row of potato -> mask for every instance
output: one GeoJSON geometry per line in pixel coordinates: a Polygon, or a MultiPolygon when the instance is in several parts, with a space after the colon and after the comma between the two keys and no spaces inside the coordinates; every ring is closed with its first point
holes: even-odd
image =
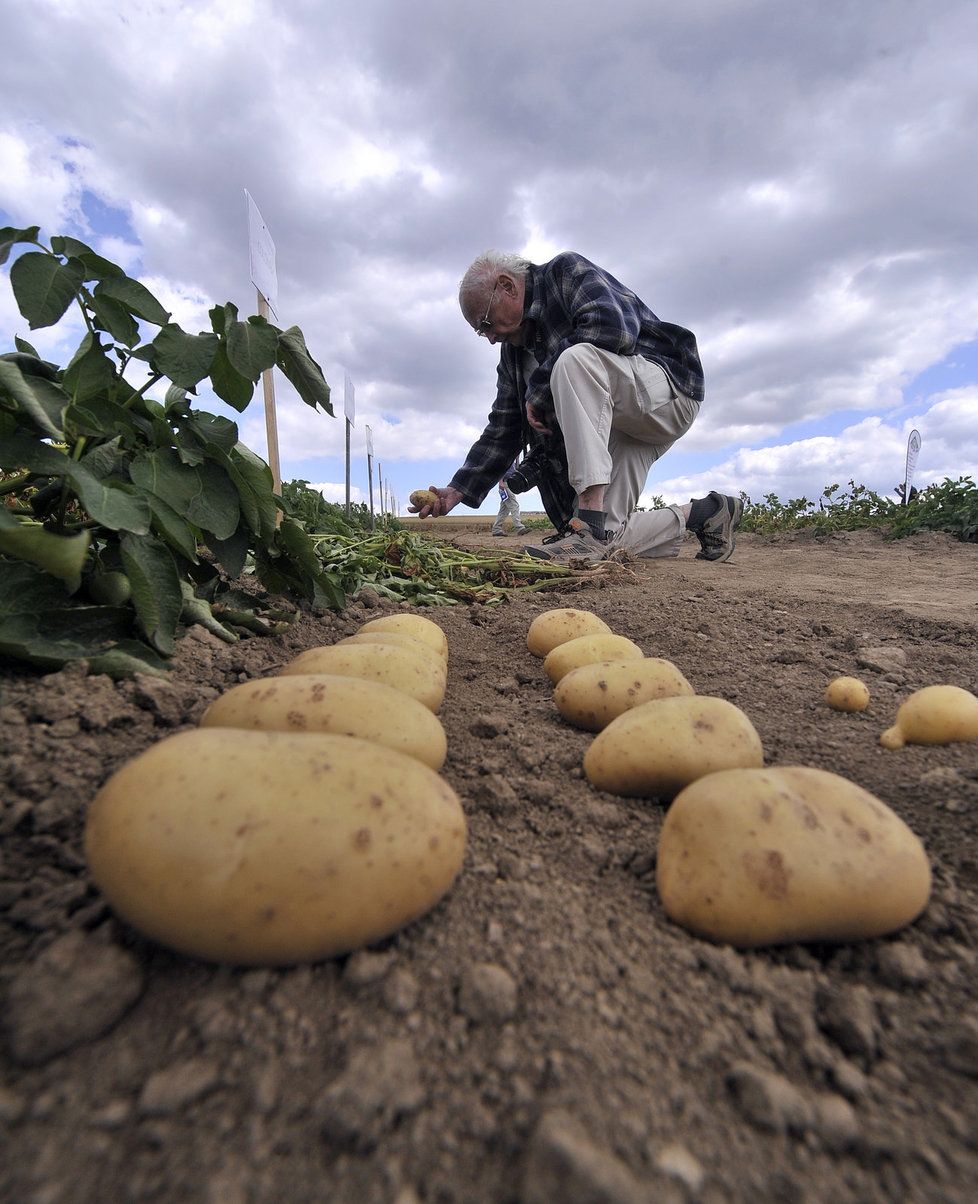
{"type": "Polygon", "coordinates": [[[448,646],[441,627],[422,617],[404,612],[369,621],[354,635],[332,645],[304,651],[272,677],[233,686],[208,706],[197,729],[167,737],[121,767],[105,783],[88,809],[84,848],[93,879],[115,911],[141,933],[177,951],[210,960],[249,965],[290,964],[338,955],[382,939],[427,911],[448,891],[463,862],[466,820],[458,796],[440,774],[447,753],[446,733],[437,715],[446,690],[448,646]]]}
{"type": "MultiPolygon", "coordinates": [[[[562,717],[577,727],[598,733],[584,755],[584,774],[595,788],[626,796],[672,799],[658,840],[656,883],[666,914],[697,935],[745,947],[800,941],[838,941],[881,936],[911,923],[927,906],[932,874],[922,842],[882,800],[837,774],[806,766],[765,767],[761,739],[746,713],[723,698],[697,695],[679,668],[668,660],[646,656],[638,644],[618,634],[593,612],[561,607],[538,615],[528,629],[527,645],[554,684],[554,702],[562,717]]],[[[933,685],[916,692],[899,707],[894,725],[880,736],[885,748],[897,748],[908,742],[939,744],[978,738],[978,697],[954,685],[933,685]]],[[[828,686],[824,700],[837,710],[858,711],[869,703],[868,689],[856,678],[840,678],[828,686]]]]}

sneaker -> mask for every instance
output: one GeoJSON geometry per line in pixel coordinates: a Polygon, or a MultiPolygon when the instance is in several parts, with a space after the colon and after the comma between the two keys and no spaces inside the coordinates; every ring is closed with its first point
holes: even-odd
{"type": "Polygon", "coordinates": [[[723,495],[711,490],[709,497],[717,499],[717,510],[695,532],[701,544],[701,550],[695,558],[714,562],[723,562],[730,558],[735,548],[735,533],[741,521],[743,504],[740,499],[723,495]]]}
{"type": "Polygon", "coordinates": [[[492,531],[491,534],[495,537],[505,537],[505,531],[492,531]]]}
{"type": "Polygon", "coordinates": [[[608,551],[608,544],[597,539],[587,524],[576,518],[570,520],[569,529],[565,535],[546,545],[527,545],[524,550],[531,557],[541,560],[566,562],[573,561],[583,561],[592,563],[605,559],[608,551]]]}

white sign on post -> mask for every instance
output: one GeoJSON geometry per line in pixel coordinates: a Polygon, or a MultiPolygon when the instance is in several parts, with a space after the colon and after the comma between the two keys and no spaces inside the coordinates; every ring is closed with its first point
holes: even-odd
{"type": "Polygon", "coordinates": [[[367,454],[369,458],[373,457],[374,453],[371,428],[368,426],[365,427],[366,437],[366,442],[367,454]]]}
{"type": "Polygon", "coordinates": [[[249,252],[251,281],[274,313],[277,305],[277,279],[274,243],[257,207],[252,197],[245,188],[248,205],[249,223],[249,252]]]}
{"type": "Polygon", "coordinates": [[[344,412],[347,419],[351,426],[355,425],[355,388],[349,373],[345,373],[344,386],[344,412]]]}
{"type": "Polygon", "coordinates": [[[913,478],[921,445],[921,438],[919,432],[915,429],[909,434],[907,450],[904,489],[904,504],[909,503],[913,478]]]}

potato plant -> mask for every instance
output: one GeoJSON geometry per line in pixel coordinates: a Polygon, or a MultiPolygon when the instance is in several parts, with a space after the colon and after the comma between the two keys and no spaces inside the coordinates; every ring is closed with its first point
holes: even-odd
{"type": "Polygon", "coordinates": [[[26,246],[10,263],[9,281],[17,306],[31,330],[57,325],[75,307],[83,323],[82,341],[65,367],[49,362],[24,337],[0,357],[0,597],[0,654],[48,668],[84,657],[95,669],[118,676],[165,668],[179,622],[203,622],[228,641],[236,639],[234,625],[273,630],[240,595],[225,606],[226,624],[215,617],[224,587],[250,565],[269,593],[297,595],[315,607],[341,608],[345,600],[338,578],[326,571],[302,525],[280,511],[268,465],[240,442],[236,422],[191,407],[189,397],[204,380],[233,410],[244,412],[263,371],[277,365],[309,406],[332,415],[328,386],[298,327],[282,330],[256,315],[242,321],[231,302],[210,309],[211,331],[192,334],[181,329],[147,288],[77,239],[56,235],[44,246],[37,227],[0,229],[0,265],[26,246]],[[166,391],[162,403],[149,395],[166,391]]]}

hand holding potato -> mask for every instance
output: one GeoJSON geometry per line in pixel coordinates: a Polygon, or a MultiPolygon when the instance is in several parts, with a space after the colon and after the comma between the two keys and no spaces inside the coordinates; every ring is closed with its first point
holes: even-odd
{"type": "Polygon", "coordinates": [[[410,503],[408,508],[411,513],[417,513],[422,519],[447,515],[452,509],[462,501],[462,494],[451,486],[443,487],[429,486],[428,490],[417,490],[412,492],[409,499],[410,503]]]}

